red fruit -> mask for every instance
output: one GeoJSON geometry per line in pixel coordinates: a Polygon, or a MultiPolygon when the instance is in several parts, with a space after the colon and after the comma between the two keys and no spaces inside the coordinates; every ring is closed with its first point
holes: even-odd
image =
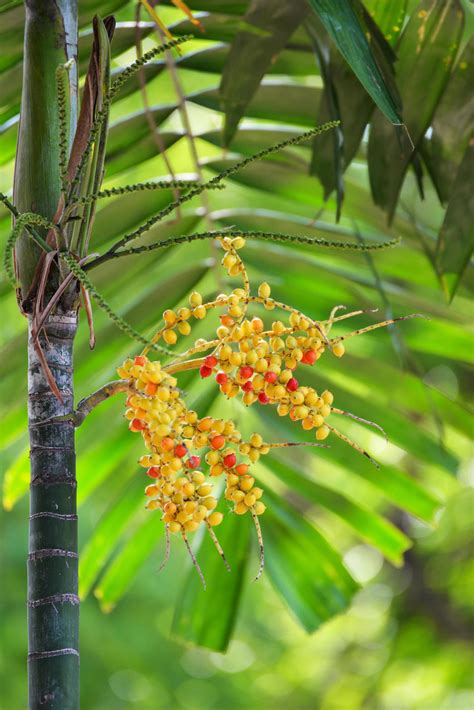
{"type": "Polygon", "coordinates": [[[286,387],[288,391],[293,392],[297,390],[299,386],[299,384],[296,378],[291,378],[287,383],[286,387]]]}
{"type": "Polygon", "coordinates": [[[151,466],[147,471],[147,475],[151,478],[156,479],[160,477],[161,473],[160,468],[156,466],[151,466]]]}
{"type": "Polygon", "coordinates": [[[212,369],[213,368],[217,365],[218,361],[216,357],[212,355],[205,357],[204,363],[207,367],[212,369]]]}
{"type": "Polygon", "coordinates": [[[276,373],[271,371],[269,371],[265,373],[264,378],[267,383],[273,384],[276,382],[277,378],[278,377],[276,373]]]}
{"type": "Polygon", "coordinates": [[[129,426],[130,430],[134,432],[141,431],[146,428],[145,427],[145,422],[139,419],[135,418],[136,419],[132,419],[129,426]]]}
{"type": "Polygon", "coordinates": [[[252,391],[253,387],[252,386],[252,382],[250,381],[248,381],[241,385],[241,389],[246,392],[252,391]]]}
{"type": "Polygon", "coordinates": [[[186,455],[187,451],[186,445],[182,444],[178,444],[175,448],[175,454],[177,457],[182,458],[186,455]]]}
{"type": "Polygon", "coordinates": [[[316,352],[313,350],[307,350],[303,355],[302,362],[309,365],[313,365],[315,362],[317,358],[316,352]]]}
{"type": "Polygon", "coordinates": [[[252,375],[254,371],[252,367],[248,366],[242,366],[244,367],[240,368],[239,374],[242,379],[249,379],[252,375]]]}
{"type": "Polygon", "coordinates": [[[235,467],[235,472],[239,475],[246,475],[248,471],[249,466],[243,462],[235,467]]]}
{"type": "Polygon", "coordinates": [[[261,404],[268,404],[270,400],[270,399],[264,392],[260,392],[258,396],[258,399],[261,404]]]}
{"type": "Polygon", "coordinates": [[[199,456],[194,455],[189,457],[186,463],[187,468],[191,469],[195,469],[199,467],[201,460],[199,456]]]}
{"type": "Polygon", "coordinates": [[[223,459],[224,466],[228,468],[232,468],[236,463],[236,458],[235,454],[231,453],[231,454],[226,455],[223,459]]]}
{"type": "Polygon", "coordinates": [[[212,369],[206,365],[203,364],[200,368],[200,374],[202,378],[206,378],[212,375],[212,369]]]}
{"type": "Polygon", "coordinates": [[[227,383],[228,379],[227,374],[222,371],[219,371],[216,376],[216,381],[219,385],[223,385],[227,383]]]}
{"type": "Polygon", "coordinates": [[[134,359],[134,364],[140,366],[144,366],[146,363],[147,358],[144,356],[136,356],[134,359]]]}
{"type": "Polygon", "coordinates": [[[221,435],[216,435],[211,439],[210,444],[213,449],[218,450],[223,448],[225,444],[225,437],[221,435]]]}

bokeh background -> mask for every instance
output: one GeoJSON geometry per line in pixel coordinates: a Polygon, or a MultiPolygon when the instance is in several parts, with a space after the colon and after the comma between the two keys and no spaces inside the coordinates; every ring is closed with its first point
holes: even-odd
{"type": "MultiPolygon", "coordinates": [[[[184,549],[174,543],[169,567],[158,575],[164,545],[159,520],[143,511],[143,475],[135,463],[142,450],[123,422],[121,401],[105,403],[78,431],[78,469],[82,563],[81,652],[82,706],[88,710],[178,708],[315,708],[326,710],[469,710],[474,708],[473,665],[474,613],[472,419],[472,270],[469,266],[453,301],[449,306],[431,260],[445,210],[426,174],[423,201],[411,170],[405,179],[393,225],[373,203],[369,187],[366,135],[345,175],[346,194],[341,221],[335,224],[335,196],[326,201],[319,180],[306,174],[311,161],[311,147],[293,148],[253,166],[232,178],[226,190],[189,203],[178,218],[154,229],[146,241],[155,241],[179,233],[226,227],[280,231],[347,240],[381,241],[399,234],[401,246],[370,256],[283,245],[250,242],[246,250],[252,281],[268,280],[277,296],[322,319],[339,302],[351,308],[378,306],[383,317],[420,311],[431,318],[354,340],[342,361],[324,360],[312,383],[330,386],[342,404],[386,427],[391,443],[354,422],[340,426],[382,462],[380,473],[339,442],[314,456],[281,457],[272,476],[271,465],[259,468],[260,479],[329,540],[360,587],[346,610],[307,634],[289,595],[270,573],[255,584],[251,581],[258,563],[254,544],[244,576],[237,620],[227,652],[221,653],[181,641],[171,633],[176,606],[193,575],[184,549]],[[347,512],[346,501],[389,521],[414,542],[400,567],[386,561],[374,540],[370,546],[359,523],[347,512]],[[295,491],[288,469],[318,485],[320,498],[295,491]]],[[[150,65],[146,97],[135,80],[113,106],[106,187],[171,175],[209,178],[230,162],[316,124],[323,83],[311,51],[299,35],[255,94],[229,152],[223,150],[217,89],[228,44],[237,33],[247,2],[215,2],[201,18],[206,30],[189,44],[174,76],[161,61],[150,65]],[[159,141],[168,147],[166,161],[159,153],[159,141]],[[189,141],[187,118],[196,137],[189,141]],[[186,96],[186,116],[179,105],[186,96]]],[[[3,509],[0,513],[0,706],[9,710],[26,705],[26,579],[28,458],[26,430],[25,327],[8,284],[0,286],[2,354],[0,364],[3,509]]],[[[197,243],[110,265],[94,274],[95,283],[117,310],[142,332],[151,334],[164,308],[183,304],[187,291],[197,288],[209,296],[222,289],[223,277],[213,244],[197,243]]],[[[21,2],[1,5],[0,26],[7,50],[1,80],[0,190],[11,190],[21,74],[21,2]]],[[[137,348],[96,309],[97,349],[90,355],[84,323],[76,347],[78,399],[115,376],[115,367],[137,348]]],[[[173,197],[167,192],[122,197],[102,205],[97,217],[93,248],[101,250],[173,197]]],[[[102,14],[115,10],[119,24],[114,72],[135,58],[135,2],[103,2],[102,14]]],[[[222,409],[210,387],[190,377],[185,384],[191,400],[215,413],[226,411],[251,432],[257,423],[238,404],[222,409]]],[[[214,603],[212,585],[227,584],[225,569],[212,574],[201,617],[209,626],[228,616],[227,606],[214,603]]],[[[90,21],[96,2],[81,2],[81,66],[84,70],[91,40],[90,21]]],[[[159,15],[178,35],[193,30],[180,11],[165,3],[159,15]]],[[[143,51],[156,44],[155,26],[143,9],[140,39],[143,51]]],[[[257,425],[270,436],[296,437],[293,429],[268,418],[257,425]]],[[[311,576],[316,561],[308,553],[294,574],[311,576]]],[[[9,215],[2,210],[0,220],[2,245],[9,234],[9,215]]],[[[472,27],[472,12],[465,3],[466,27],[472,27]]],[[[407,3],[413,15],[419,3],[407,3]]],[[[376,12],[381,3],[366,2],[376,12]]],[[[203,2],[189,5],[202,11],[203,2]]]]}

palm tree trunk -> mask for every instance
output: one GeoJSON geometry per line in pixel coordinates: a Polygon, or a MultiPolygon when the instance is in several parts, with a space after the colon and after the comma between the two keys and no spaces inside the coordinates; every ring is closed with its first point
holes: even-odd
{"type": "Polygon", "coordinates": [[[30,708],[72,709],[79,707],[79,611],[77,529],[74,426],[71,421],[51,421],[73,412],[73,369],[72,352],[77,323],[76,311],[57,313],[49,318],[40,341],[46,361],[62,395],[62,402],[52,393],[30,333],[28,349],[29,421],[31,472],[29,550],[28,559],[28,635],[29,643],[28,664],[30,708]]]}
{"type": "MultiPolygon", "coordinates": [[[[54,420],[73,411],[73,342],[77,326],[77,309],[61,302],[49,317],[37,342],[32,337],[34,285],[41,251],[24,232],[15,246],[15,262],[20,285],[19,302],[29,322],[28,353],[28,397],[31,473],[29,554],[28,559],[28,645],[29,708],[37,710],[76,710],[79,706],[79,622],[77,530],[74,428],[69,420],[54,420]],[[53,393],[40,358],[41,350],[61,394],[62,401],[53,393]]],[[[77,55],[77,0],[25,0],[26,14],[21,114],[14,182],[14,203],[19,212],[32,211],[52,220],[56,212],[61,192],[59,148],[59,127],[56,97],[56,68],[77,55]]],[[[77,72],[73,67],[70,74],[70,135],[75,128],[77,100],[77,72]]],[[[54,265],[50,273],[57,279],[57,271],[54,265]]],[[[51,293],[51,283],[46,290],[46,296],[51,293]]]]}

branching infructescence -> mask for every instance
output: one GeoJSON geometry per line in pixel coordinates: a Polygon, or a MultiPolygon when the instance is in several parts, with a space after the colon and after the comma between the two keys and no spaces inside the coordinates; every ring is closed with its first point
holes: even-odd
{"type": "MultiPolygon", "coordinates": [[[[227,231],[179,235],[160,242],[125,248],[180,206],[208,189],[221,189],[223,181],[252,162],[301,143],[339,124],[332,121],[269,147],[232,165],[207,182],[177,181],[144,182],[101,190],[102,168],[89,180],[91,167],[97,168],[96,143],[102,166],[110,103],[125,81],[153,57],[187,40],[183,37],[165,43],[147,53],[122,72],[96,106],[82,151],[70,170],[68,148],[67,66],[58,70],[58,111],[60,126],[60,170],[63,193],[52,222],[34,213],[21,214],[2,192],[0,200],[13,214],[17,222],[5,250],[5,270],[14,284],[13,252],[17,238],[25,230],[47,254],[42,256],[32,331],[36,341],[48,315],[54,310],[67,290],[75,291],[80,283],[86,304],[91,296],[110,319],[130,337],[146,345],[140,356],[128,360],[117,370],[122,381],[107,385],[80,403],[72,421],[78,426],[93,407],[115,392],[128,392],[126,416],[132,431],[141,433],[148,451],[140,460],[153,482],[146,487],[147,509],[160,510],[166,530],[165,564],[168,558],[170,532],[181,535],[204,584],[204,578],[189,543],[188,535],[204,525],[228,570],[228,563],[214,530],[223,520],[223,513],[216,510],[218,499],[213,493],[213,478],[225,476],[225,497],[237,515],[251,514],[256,529],[260,552],[259,579],[264,565],[264,550],[259,518],[265,511],[262,494],[249,467],[273,449],[297,446],[322,446],[331,432],[375,463],[368,453],[333,426],[332,416],[347,416],[385,432],[376,424],[333,405],[333,394],[300,384],[295,371],[301,366],[313,366],[327,349],[340,359],[344,353],[343,340],[413,316],[384,321],[332,339],[329,334],[334,323],[363,313],[359,311],[336,316],[341,306],[335,306],[326,321],[317,321],[285,303],[272,299],[269,284],[261,283],[256,294],[251,292],[249,280],[239,252],[247,236],[256,239],[302,243],[339,249],[372,250],[394,245],[397,240],[376,244],[345,243],[279,233],[227,231]],[[221,262],[231,277],[241,276],[244,285],[205,304],[199,292],[191,293],[188,307],[164,311],[164,325],[150,341],[119,316],[95,288],[86,272],[108,260],[203,239],[217,239],[226,253],[221,262]],[[244,405],[275,406],[278,414],[300,423],[305,432],[315,431],[314,442],[269,443],[257,431],[245,442],[233,422],[208,416],[202,417],[187,407],[177,383],[179,373],[197,369],[203,379],[213,376],[221,392],[229,399],[241,395],[244,405]],[[102,255],[86,254],[97,200],[123,194],[171,187],[187,191],[132,231],[124,235],[102,255]],[[205,319],[212,312],[219,311],[219,323],[213,340],[198,340],[185,352],[175,353],[168,348],[177,344],[178,336],[191,334],[191,321],[205,319]],[[287,318],[266,323],[260,316],[248,316],[249,309],[256,307],[267,311],[280,310],[287,318]],[[43,304],[51,265],[57,261],[62,279],[43,304]],[[150,349],[172,358],[166,362],[148,359],[150,349]]],[[[96,22],[96,46],[108,51],[112,29],[96,22]]],[[[60,396],[53,377],[44,364],[52,390],[60,396]]],[[[38,341],[35,346],[41,357],[42,351],[38,341]]]]}
{"type": "Polygon", "coordinates": [[[256,294],[252,294],[246,270],[239,253],[246,241],[241,237],[221,236],[219,240],[225,252],[222,263],[231,277],[242,276],[243,286],[204,304],[201,294],[194,292],[190,295],[189,306],[163,312],[163,325],[138,357],[127,360],[118,370],[119,377],[128,381],[133,393],[128,396],[126,415],[131,431],[141,433],[149,453],[141,458],[140,462],[154,482],[146,487],[147,509],[160,511],[168,533],[179,533],[190,551],[187,536],[203,525],[208,529],[220,555],[224,558],[224,554],[212,529],[221,523],[224,514],[216,511],[217,500],[213,493],[212,478],[226,477],[225,498],[233,504],[233,513],[240,515],[250,513],[256,526],[261,552],[260,575],[264,565],[262,536],[258,518],[265,510],[261,489],[250,472],[250,465],[277,447],[317,445],[333,433],[377,465],[366,451],[335,428],[328,420],[332,416],[345,415],[383,431],[378,425],[333,406],[333,394],[328,390],[321,392],[301,384],[295,375],[300,365],[313,366],[327,349],[339,359],[345,354],[343,340],[412,316],[382,322],[336,338],[329,337],[333,323],[358,315],[364,311],[335,315],[342,306],[335,307],[326,321],[317,321],[285,303],[273,300],[268,283],[261,283],[256,294]],[[221,392],[229,399],[241,395],[244,405],[275,405],[278,414],[300,423],[304,431],[315,431],[315,442],[269,443],[257,432],[245,442],[233,422],[206,416],[202,418],[187,406],[177,387],[179,373],[198,368],[201,378],[214,377],[221,392]],[[205,319],[213,311],[220,311],[215,340],[197,340],[195,345],[166,364],[149,360],[147,356],[152,345],[162,340],[169,346],[176,345],[179,335],[190,335],[192,321],[205,319]],[[268,311],[280,310],[287,313],[287,319],[266,324],[259,316],[248,317],[247,311],[254,304],[268,311]]]}

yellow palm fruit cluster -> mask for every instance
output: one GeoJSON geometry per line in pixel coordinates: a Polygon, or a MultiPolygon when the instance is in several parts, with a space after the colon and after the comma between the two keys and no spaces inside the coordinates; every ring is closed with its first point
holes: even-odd
{"type": "Polygon", "coordinates": [[[300,384],[295,372],[318,362],[326,350],[339,358],[344,356],[346,339],[413,316],[384,321],[335,338],[329,338],[333,323],[364,313],[360,311],[335,316],[343,306],[336,306],[326,320],[318,321],[290,306],[273,298],[270,285],[264,282],[259,285],[256,295],[252,294],[247,273],[239,251],[245,244],[243,237],[217,237],[225,253],[221,263],[231,278],[240,277],[243,285],[206,302],[198,291],[191,292],[187,305],[177,310],[167,309],[163,314],[163,324],[140,356],[125,362],[117,373],[131,384],[126,413],[131,431],[140,431],[149,452],[139,461],[156,482],[147,487],[148,508],[161,510],[168,532],[180,532],[184,537],[205,522],[221,557],[225,557],[211,528],[221,522],[222,514],[214,510],[217,500],[211,495],[213,478],[226,475],[225,499],[233,504],[235,514],[251,513],[257,530],[261,553],[261,570],[263,566],[263,545],[258,518],[266,508],[261,500],[262,492],[249,472],[249,464],[237,460],[237,453],[253,464],[275,447],[302,445],[317,445],[332,433],[374,462],[368,453],[326,422],[330,414],[343,415],[383,430],[376,424],[333,406],[333,395],[328,389],[319,393],[312,387],[300,384]],[[273,405],[279,416],[287,416],[308,432],[314,429],[316,442],[266,443],[258,432],[245,442],[232,421],[199,416],[187,407],[180,395],[175,374],[197,368],[202,378],[214,376],[221,392],[229,399],[240,395],[245,405],[273,405]],[[212,311],[216,311],[219,319],[213,340],[200,339],[165,365],[147,359],[149,348],[161,339],[168,345],[175,345],[179,335],[189,336],[194,321],[203,319],[212,311]],[[268,312],[279,311],[282,315],[264,320],[259,316],[248,313],[254,305],[268,312]],[[201,456],[208,467],[209,483],[201,470],[201,456]]]}
{"type": "Polygon", "coordinates": [[[151,510],[161,509],[163,513],[162,519],[168,526],[169,531],[174,533],[183,531],[187,533],[196,531],[201,523],[205,522],[211,526],[217,526],[222,520],[223,514],[214,510],[217,505],[217,499],[211,495],[213,488],[211,484],[207,483],[205,475],[199,471],[193,471],[187,475],[178,477],[174,480],[164,477],[159,478],[155,483],[147,486],[144,494],[150,498],[146,507],[151,510]]]}
{"type": "Polygon", "coordinates": [[[226,481],[225,499],[234,502],[234,512],[239,515],[243,515],[249,511],[254,511],[256,515],[262,515],[265,511],[265,505],[260,499],[263,494],[263,490],[255,485],[255,478],[248,474],[241,476],[232,473],[228,473],[226,481]]]}
{"type": "MultiPolygon", "coordinates": [[[[224,475],[236,477],[247,476],[248,465],[237,460],[236,449],[243,439],[233,422],[207,416],[200,419],[196,412],[187,408],[180,395],[176,379],[161,368],[160,362],[151,362],[146,356],[138,356],[133,360],[129,359],[117,370],[120,377],[128,380],[131,392],[127,399],[126,417],[129,421],[129,430],[141,433],[146,447],[150,453],[142,456],[139,462],[155,482],[147,487],[145,493],[149,499],[146,507],[151,510],[162,510],[162,519],[170,532],[193,533],[203,521],[212,528],[222,522],[223,514],[214,510],[218,502],[212,495],[212,482],[206,483],[206,475],[197,469],[201,463],[201,457],[191,452],[206,449],[204,459],[209,468],[210,477],[224,475]]],[[[260,501],[257,505],[248,505],[246,509],[258,515],[264,512],[265,507],[260,501]]],[[[251,460],[256,460],[252,455],[253,447],[249,444],[240,451],[251,460]]],[[[234,509],[236,513],[240,501],[234,501],[234,509]]],[[[240,505],[238,512],[243,512],[240,505]]]]}

